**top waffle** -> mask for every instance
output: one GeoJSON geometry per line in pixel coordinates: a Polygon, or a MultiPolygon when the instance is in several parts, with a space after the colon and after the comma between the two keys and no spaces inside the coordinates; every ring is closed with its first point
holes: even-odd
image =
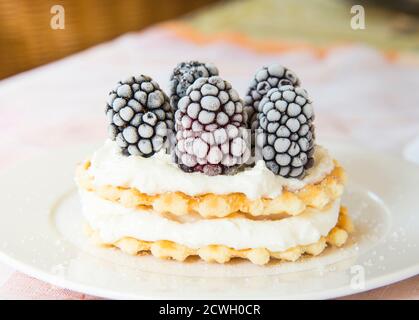
{"type": "Polygon", "coordinates": [[[80,188],[97,193],[102,198],[120,203],[126,207],[147,207],[156,211],[180,216],[195,213],[205,218],[216,217],[225,217],[235,213],[241,213],[256,217],[282,214],[291,215],[297,215],[301,213],[308,207],[321,209],[342,195],[345,179],[344,169],[335,162],[335,168],[319,183],[308,185],[296,192],[284,190],[280,196],[272,199],[268,198],[250,199],[241,193],[233,193],[221,195],[211,193],[202,195],[192,196],[179,192],[170,192],[154,195],[149,195],[136,189],[125,186],[118,186],[104,185],[98,187],[94,185],[94,177],[89,174],[90,161],[86,161],[77,168],[76,180],[80,188]]]}

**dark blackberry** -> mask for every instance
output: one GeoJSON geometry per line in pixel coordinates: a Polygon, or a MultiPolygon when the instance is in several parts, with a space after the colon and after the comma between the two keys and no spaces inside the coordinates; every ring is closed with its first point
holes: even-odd
{"type": "Polygon", "coordinates": [[[149,77],[144,75],[135,77],[131,77],[123,81],[119,82],[115,89],[110,92],[106,108],[106,113],[109,123],[108,131],[109,137],[117,143],[124,155],[139,155],[144,157],[148,157],[159,151],[163,146],[167,138],[168,130],[173,128],[173,113],[167,95],[162,91],[157,83],[149,77]]]}
{"type": "Polygon", "coordinates": [[[237,93],[228,82],[217,76],[207,78],[198,78],[188,89],[186,95],[179,100],[178,109],[175,114],[176,147],[175,152],[180,168],[187,172],[202,172],[208,175],[229,174],[234,174],[233,167],[238,168],[246,161],[250,154],[245,127],[246,118],[243,112],[243,105],[237,93]]]}
{"type": "Polygon", "coordinates": [[[265,66],[257,71],[251,83],[244,100],[245,107],[244,109],[247,114],[248,120],[248,128],[255,130],[257,127],[257,115],[260,110],[258,109],[259,104],[262,99],[270,89],[279,87],[285,85],[292,85],[297,88],[300,84],[300,81],[294,72],[287,68],[279,64],[272,64],[268,66],[265,66]]]}
{"type": "Polygon", "coordinates": [[[269,90],[265,97],[260,101],[258,119],[259,126],[261,133],[257,134],[257,143],[258,147],[262,148],[261,153],[266,165],[273,173],[286,177],[299,178],[303,177],[305,170],[311,168],[314,162],[313,157],[315,141],[314,128],[313,122],[314,118],[313,108],[310,100],[305,90],[299,87],[295,87],[287,85],[269,90]]]}
{"type": "Polygon", "coordinates": [[[218,70],[213,64],[209,63],[204,63],[196,61],[191,61],[179,63],[174,69],[170,78],[170,100],[172,107],[176,110],[179,99],[186,95],[186,92],[189,86],[198,78],[215,76],[219,74],[218,70]]]}

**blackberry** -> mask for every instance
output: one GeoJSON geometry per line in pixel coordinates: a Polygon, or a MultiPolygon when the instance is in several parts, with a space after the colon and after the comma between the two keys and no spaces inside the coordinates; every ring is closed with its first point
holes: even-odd
{"type": "Polygon", "coordinates": [[[106,114],[109,122],[108,131],[109,137],[116,142],[125,155],[139,155],[144,157],[148,157],[159,151],[163,147],[168,135],[168,129],[173,129],[173,113],[167,95],[162,91],[157,83],[149,77],[144,75],[134,77],[130,77],[124,81],[120,81],[114,90],[110,92],[106,108],[106,114]]]}
{"type": "Polygon", "coordinates": [[[294,72],[289,69],[278,64],[272,64],[268,66],[265,66],[257,71],[251,83],[244,100],[245,106],[245,112],[247,113],[248,121],[248,128],[255,130],[257,127],[257,115],[260,110],[258,109],[259,104],[262,99],[270,89],[279,87],[285,85],[292,85],[297,88],[300,84],[300,81],[294,72]]]}
{"type": "Polygon", "coordinates": [[[218,70],[213,64],[209,63],[204,63],[196,61],[191,61],[179,63],[174,69],[170,78],[170,101],[173,108],[177,109],[177,106],[179,99],[186,95],[186,92],[189,86],[194,83],[195,80],[202,77],[208,77],[215,76],[219,74],[218,70]]]}
{"type": "Polygon", "coordinates": [[[287,85],[269,90],[265,97],[260,101],[258,119],[259,126],[261,133],[257,134],[257,147],[262,148],[261,153],[266,165],[274,174],[286,177],[299,178],[303,177],[305,170],[311,168],[314,162],[313,158],[315,138],[313,121],[314,117],[313,108],[310,100],[305,90],[299,87],[295,87],[287,85]]]}
{"type": "Polygon", "coordinates": [[[247,159],[250,155],[245,124],[246,119],[243,110],[243,104],[237,93],[228,82],[216,75],[209,78],[199,78],[188,88],[186,95],[179,100],[178,109],[175,114],[175,128],[177,142],[175,148],[175,153],[180,168],[187,172],[202,172],[208,175],[234,174],[247,159]]]}

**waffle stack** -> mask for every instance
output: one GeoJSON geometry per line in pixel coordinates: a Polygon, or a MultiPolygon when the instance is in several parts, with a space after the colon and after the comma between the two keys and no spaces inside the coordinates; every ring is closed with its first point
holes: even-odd
{"type": "Polygon", "coordinates": [[[258,71],[252,81],[244,103],[230,83],[218,76],[219,70],[213,65],[194,61],[178,64],[171,77],[171,91],[168,96],[152,78],[142,75],[123,80],[110,92],[105,112],[109,123],[109,139],[88,159],[78,166],[76,176],[88,232],[98,244],[118,248],[131,255],[150,253],[157,257],[183,261],[191,256],[197,256],[208,262],[226,263],[233,258],[247,259],[256,264],[265,265],[272,259],[295,261],[304,255],[319,255],[328,245],[340,247],[345,243],[353,227],[346,209],[340,205],[345,181],[344,170],[325,148],[315,143],[313,106],[306,91],[300,87],[300,79],[290,70],[277,64],[264,67],[258,71]]]}
{"type": "MultiPolygon", "coordinates": [[[[218,185],[220,176],[210,177],[200,173],[185,173],[170,161],[170,157],[163,153],[151,158],[129,158],[120,153],[114,142],[108,141],[91,159],[79,165],[76,176],[83,204],[84,213],[89,226],[88,232],[98,244],[116,247],[132,255],[150,253],[159,258],[169,258],[182,261],[191,256],[198,256],[206,261],[224,263],[233,258],[245,258],[256,264],[266,264],[272,259],[295,261],[305,254],[318,255],[329,245],[340,247],[345,243],[353,227],[346,210],[340,206],[340,199],[344,189],[345,173],[337,162],[330,159],[325,149],[316,147],[315,164],[306,177],[306,181],[314,180],[300,188],[288,190],[285,181],[277,181],[284,188],[274,197],[250,197],[241,191],[224,194],[186,194],[186,190],[145,193],[140,187],[159,189],[163,185],[170,186],[170,177],[176,180],[176,185],[186,184],[192,178],[203,184],[214,183],[218,185]],[[150,165],[163,172],[167,180],[160,176],[153,186],[143,181],[147,178],[153,179],[150,165]]],[[[231,180],[248,179],[250,169],[231,177],[222,177],[230,180],[231,185],[237,185],[231,180]]],[[[266,169],[265,174],[271,173],[266,169]]],[[[275,177],[279,180],[288,180],[275,177]]]]}

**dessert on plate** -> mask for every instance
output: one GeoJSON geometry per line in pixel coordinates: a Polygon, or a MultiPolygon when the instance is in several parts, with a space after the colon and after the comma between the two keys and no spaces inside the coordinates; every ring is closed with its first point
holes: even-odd
{"type": "Polygon", "coordinates": [[[273,259],[295,261],[304,255],[319,255],[328,245],[339,247],[345,243],[353,227],[347,211],[340,203],[345,181],[344,170],[325,148],[315,143],[314,113],[311,100],[294,72],[277,64],[265,67],[256,72],[243,102],[230,83],[222,79],[217,68],[211,64],[193,61],[180,63],[171,74],[169,96],[148,76],[141,75],[122,80],[110,94],[106,107],[109,137],[102,146],[77,167],[76,178],[88,232],[98,244],[118,248],[131,255],[151,254],[157,257],[183,261],[190,256],[197,256],[208,262],[226,263],[233,258],[243,258],[261,266],[273,259]]]}

